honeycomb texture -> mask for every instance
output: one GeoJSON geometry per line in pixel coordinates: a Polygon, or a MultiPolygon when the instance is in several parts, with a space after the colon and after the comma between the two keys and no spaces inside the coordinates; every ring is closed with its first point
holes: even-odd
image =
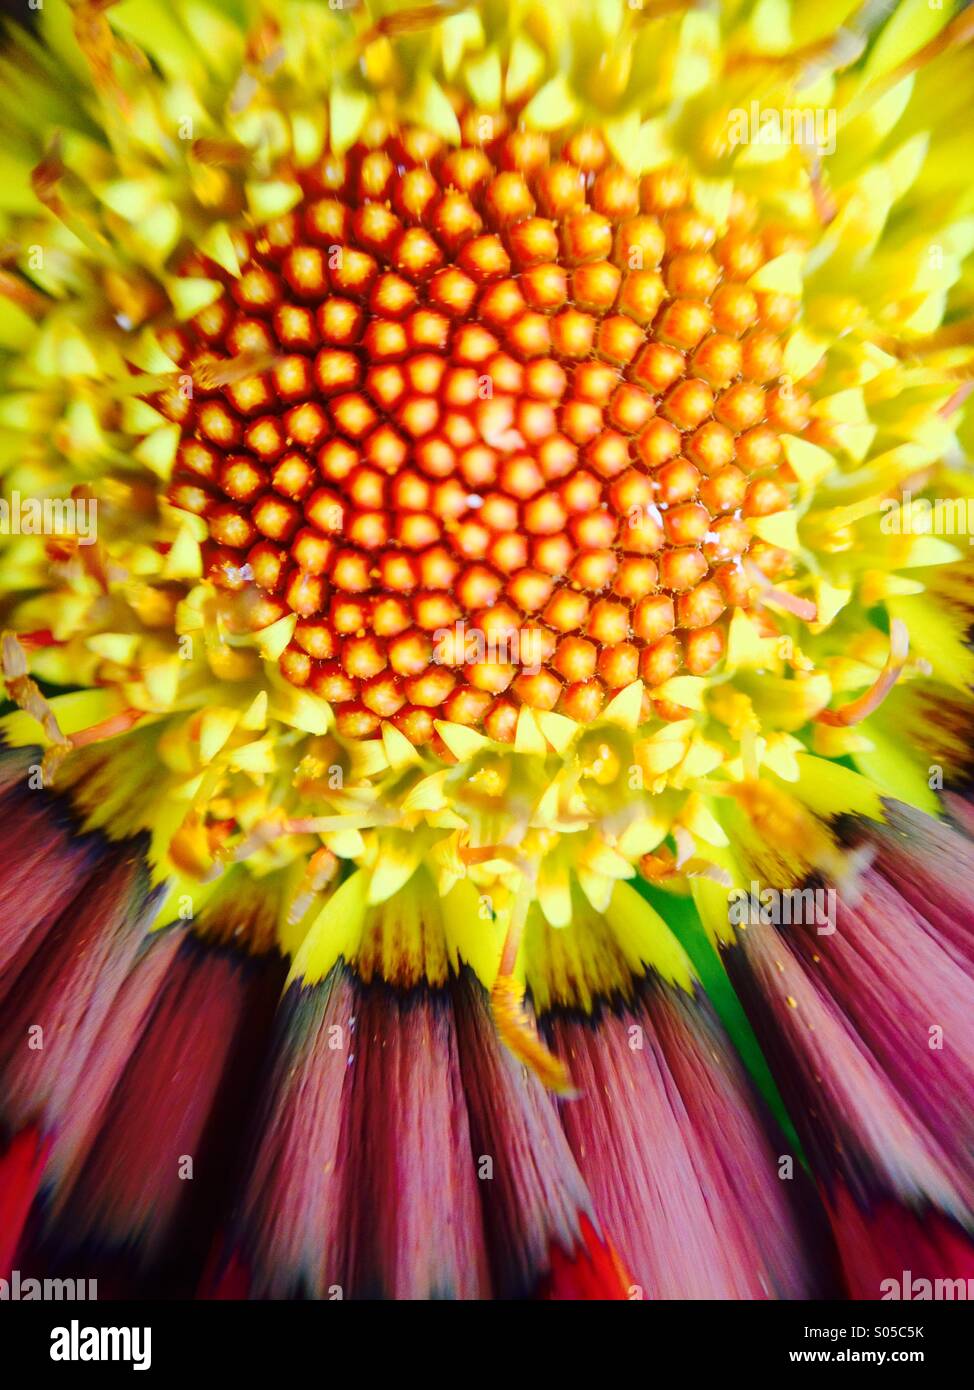
{"type": "Polygon", "coordinates": [[[590,722],[617,690],[642,677],[649,713],[681,713],[652,692],[678,673],[706,674],[723,659],[729,610],[748,603],[747,561],[772,580],[788,567],[785,553],[755,538],[747,522],[790,507],[793,491],[778,436],[806,429],[808,403],[781,381],[781,337],[796,313],[796,301],[746,286],[763,263],[791,247],[787,231],[753,228],[744,201],[736,198],[724,236],[691,205],[686,177],[669,168],[636,179],[617,165],[598,131],[583,130],[555,149],[547,136],[468,111],[459,148],[417,127],[297,172],[304,198],[292,212],[256,230],[233,233],[239,277],[194,252],[181,274],[221,281],[220,296],[162,342],[195,382],[191,397],[169,390],[158,401],[183,430],[169,498],[207,522],[206,567],[218,585],[250,592],[255,626],[296,612],[295,636],[279,660],[285,677],[331,701],[342,733],[369,738],[389,719],[418,745],[432,738],[434,718],[447,718],[509,741],[522,703],[590,722]]]}

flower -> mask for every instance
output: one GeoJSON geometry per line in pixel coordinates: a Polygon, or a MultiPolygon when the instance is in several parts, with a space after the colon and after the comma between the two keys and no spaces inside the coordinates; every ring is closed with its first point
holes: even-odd
{"type": "Polygon", "coordinates": [[[68,1268],[92,1259],[105,1283],[242,1296],[812,1297],[837,1290],[874,1298],[884,1276],[954,1277],[971,1269],[971,854],[964,780],[971,716],[970,563],[929,518],[967,515],[971,346],[971,193],[961,143],[971,92],[970,13],[956,6],[754,3],[457,4],[52,0],[3,58],[0,314],[4,488],[3,855],[0,1265],[31,1249],[68,1268]],[[827,921],[732,914],[753,883],[800,903],[826,882],[836,900],[827,921]]]}

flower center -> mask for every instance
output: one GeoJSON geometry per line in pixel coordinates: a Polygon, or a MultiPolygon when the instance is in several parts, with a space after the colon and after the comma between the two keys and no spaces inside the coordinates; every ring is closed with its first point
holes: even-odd
{"type": "Polygon", "coordinates": [[[161,403],[183,432],[169,498],[207,521],[207,571],[220,586],[253,592],[255,624],[297,614],[293,639],[279,660],[284,676],[332,702],[341,733],[368,738],[389,718],[417,745],[431,739],[436,717],[480,728],[496,739],[512,739],[520,704],[591,721],[614,692],[641,677],[648,697],[679,671],[705,675],[723,658],[727,609],[748,603],[754,567],[770,580],[787,570],[788,555],[755,537],[751,521],[791,506],[792,485],[777,437],[806,427],[805,405],[781,382],[780,336],[797,309],[789,297],[749,288],[747,282],[777,250],[772,232],[754,233],[742,208],[723,236],[691,203],[683,175],[668,169],[636,179],[614,163],[600,134],[581,131],[554,153],[547,135],[508,128],[479,143],[486,117],[468,114],[460,148],[418,128],[295,173],[304,195],[294,210],[257,230],[234,233],[237,277],[198,254],[181,273],[220,282],[219,296],[163,343],[193,377],[190,400],[172,390],[161,403]]]}

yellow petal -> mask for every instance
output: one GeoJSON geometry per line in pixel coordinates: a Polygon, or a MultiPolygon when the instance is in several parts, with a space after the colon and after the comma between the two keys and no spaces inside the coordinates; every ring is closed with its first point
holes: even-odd
{"type": "Polygon", "coordinates": [[[319,982],[328,974],[340,954],[347,960],[354,956],[364,922],[369,874],[360,869],[342,883],[316,918],[298,950],[288,977],[288,985],[296,980],[311,985],[319,982]]]}

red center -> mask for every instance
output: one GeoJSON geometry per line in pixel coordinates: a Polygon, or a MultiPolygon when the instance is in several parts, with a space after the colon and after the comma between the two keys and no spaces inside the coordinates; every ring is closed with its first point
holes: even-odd
{"type": "Polygon", "coordinates": [[[255,625],[295,611],[300,617],[281,670],[333,703],[342,732],[366,738],[389,718],[418,744],[431,738],[433,718],[447,718],[510,739],[521,703],[590,721],[615,691],[641,677],[652,691],[682,669],[701,675],[722,660],[727,607],[748,602],[742,554],[773,579],[788,566],[784,553],[754,539],[746,521],[789,506],[792,480],[781,462],[778,433],[806,427],[805,403],[773,383],[781,371],[779,336],[796,311],[794,300],[748,289],[748,277],[784,248],[781,232],[754,232],[742,202],[723,238],[689,203],[686,179],[670,169],[635,179],[613,162],[600,135],[582,131],[554,152],[548,137],[494,122],[494,137],[479,144],[484,117],[469,112],[460,149],[419,128],[296,173],[305,195],[297,209],[255,232],[236,233],[239,278],[200,255],[182,273],[223,281],[221,296],[163,344],[193,375],[192,400],[168,392],[161,405],[184,429],[170,499],[208,521],[208,571],[223,587],[252,589],[255,625]]]}

